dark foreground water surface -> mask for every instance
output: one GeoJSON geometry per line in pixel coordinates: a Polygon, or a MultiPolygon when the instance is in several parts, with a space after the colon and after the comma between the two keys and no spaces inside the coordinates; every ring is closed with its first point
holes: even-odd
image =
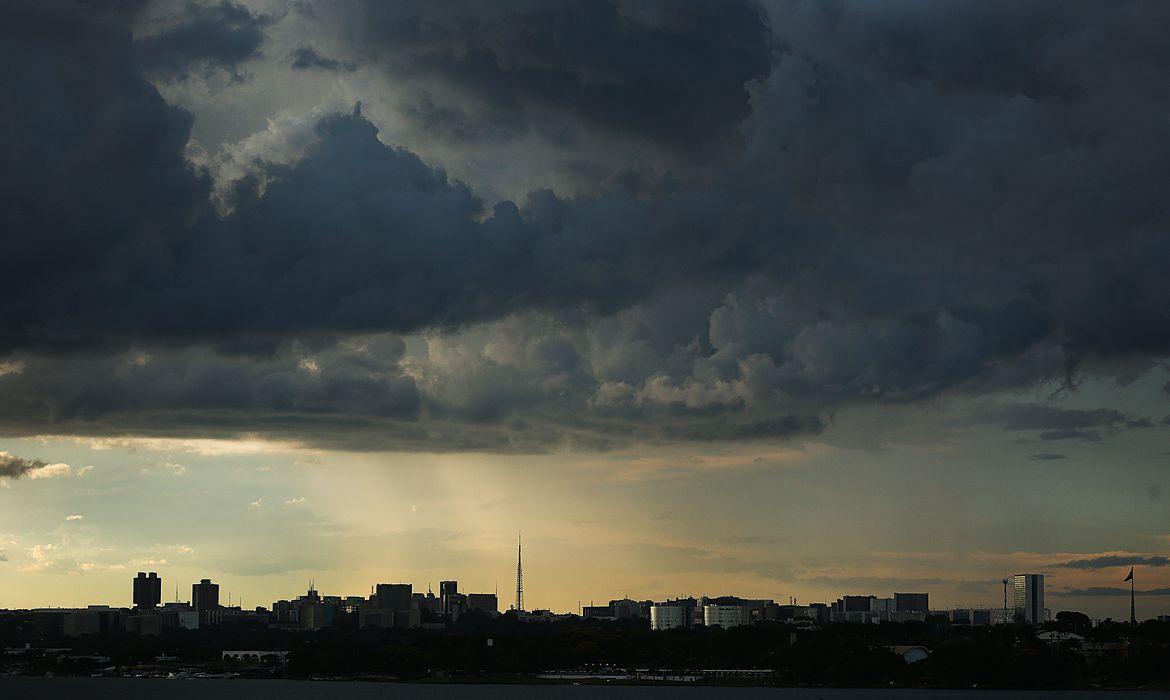
{"type": "Polygon", "coordinates": [[[163,700],[243,699],[252,700],[295,700],[325,698],[343,700],[390,699],[419,700],[500,700],[520,698],[554,699],[597,698],[619,700],[664,700],[677,697],[685,700],[779,698],[801,700],[857,698],[891,700],[897,698],[962,698],[966,700],[985,698],[1091,698],[1095,700],[1105,698],[1167,697],[1166,693],[1147,693],[1126,691],[1072,692],[1037,691],[860,689],[780,689],[766,688],[533,685],[429,685],[382,683],[268,680],[73,678],[2,677],[0,681],[0,699],[16,700],[45,698],[79,700],[110,700],[141,697],[163,700]]]}

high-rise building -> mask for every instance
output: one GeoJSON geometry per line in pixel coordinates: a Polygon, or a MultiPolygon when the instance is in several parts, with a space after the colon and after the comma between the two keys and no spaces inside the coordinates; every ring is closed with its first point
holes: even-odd
{"type": "Polygon", "coordinates": [[[192,606],[198,614],[200,625],[217,624],[219,615],[219,585],[214,583],[209,579],[203,579],[198,583],[192,585],[192,606]]]}
{"type": "Polygon", "coordinates": [[[448,621],[455,621],[465,606],[465,598],[458,593],[458,586],[457,581],[440,581],[440,599],[441,611],[448,621]]]}
{"type": "Polygon", "coordinates": [[[161,580],[155,572],[146,573],[138,572],[133,584],[133,603],[135,608],[153,608],[161,603],[161,580]]]}
{"type": "Polygon", "coordinates": [[[1045,609],[1044,574],[1015,574],[1012,581],[1014,593],[1014,611],[1016,618],[1028,624],[1036,625],[1044,622],[1045,609]]]}

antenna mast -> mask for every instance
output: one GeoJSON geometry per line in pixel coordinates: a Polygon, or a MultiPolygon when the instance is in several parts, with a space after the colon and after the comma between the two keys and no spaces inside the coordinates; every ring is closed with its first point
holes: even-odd
{"type": "Polygon", "coordinates": [[[517,572],[515,610],[519,612],[523,611],[523,595],[522,572],[522,535],[518,530],[518,547],[517,572]]]}
{"type": "Polygon", "coordinates": [[[1003,589],[1003,600],[1004,620],[1004,624],[1008,624],[1010,621],[1008,617],[1008,587],[1009,579],[1007,578],[1002,579],[1003,589]]]}

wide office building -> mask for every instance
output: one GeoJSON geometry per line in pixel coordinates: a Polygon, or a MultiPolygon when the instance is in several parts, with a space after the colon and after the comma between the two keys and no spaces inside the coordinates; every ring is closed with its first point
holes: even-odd
{"type": "Polygon", "coordinates": [[[377,607],[384,610],[397,611],[410,610],[413,606],[412,584],[406,583],[378,583],[375,588],[374,601],[377,607]]]}
{"type": "Polygon", "coordinates": [[[477,610],[494,616],[498,614],[498,596],[494,593],[468,593],[466,596],[466,605],[468,610],[477,610]]]}
{"type": "Polygon", "coordinates": [[[748,625],[752,624],[751,613],[752,607],[741,605],[703,605],[703,624],[708,627],[717,627],[729,628],[748,625]]]}
{"type": "Polygon", "coordinates": [[[900,593],[894,592],[894,610],[900,612],[916,612],[929,613],[929,593],[900,593]]]}
{"type": "Polygon", "coordinates": [[[1015,616],[1028,624],[1036,625],[1045,622],[1044,574],[1018,574],[1013,577],[1014,603],[1015,616]]]}
{"type": "Polygon", "coordinates": [[[658,631],[687,627],[690,610],[679,605],[663,604],[653,604],[650,609],[650,619],[651,629],[658,631]]]}

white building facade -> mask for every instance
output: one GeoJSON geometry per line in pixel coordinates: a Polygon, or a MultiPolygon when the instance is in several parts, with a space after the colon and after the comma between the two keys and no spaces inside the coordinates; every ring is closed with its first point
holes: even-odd
{"type": "Polygon", "coordinates": [[[716,626],[728,628],[752,624],[751,615],[751,608],[747,606],[719,605],[704,605],[703,610],[703,622],[705,626],[712,627],[716,626]]]}
{"type": "Polygon", "coordinates": [[[686,627],[686,610],[682,606],[655,604],[650,607],[650,621],[652,630],[660,631],[686,627]]]}

